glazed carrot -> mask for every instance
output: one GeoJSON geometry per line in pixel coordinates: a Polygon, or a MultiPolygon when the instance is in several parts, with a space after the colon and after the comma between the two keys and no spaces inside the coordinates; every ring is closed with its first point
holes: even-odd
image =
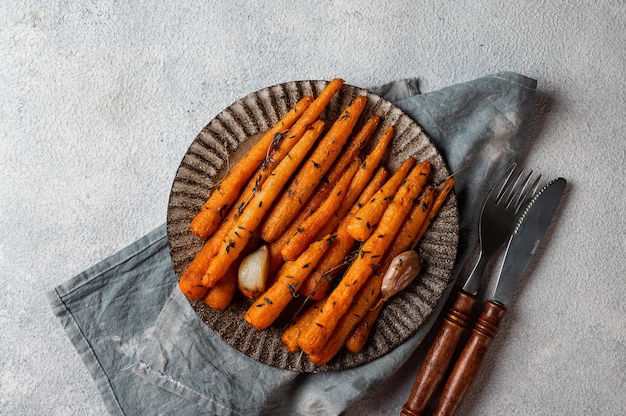
{"type": "Polygon", "coordinates": [[[363,190],[375,173],[392,138],[394,130],[392,126],[388,126],[379,139],[375,146],[365,158],[358,171],[356,172],[344,199],[338,209],[335,217],[330,220],[324,228],[320,231],[319,235],[325,235],[331,232],[337,227],[339,222],[353,206],[361,195],[363,190]]]}
{"type": "Polygon", "coordinates": [[[340,153],[365,107],[368,99],[364,96],[358,96],[352,102],[341,114],[321,140],[305,163],[291,181],[286,191],[277,202],[269,214],[265,223],[260,233],[264,241],[271,242],[277,239],[291,223],[303,205],[307,202],[311,195],[340,153]]]}
{"type": "Polygon", "coordinates": [[[368,239],[378,223],[388,205],[392,200],[396,192],[415,164],[415,159],[409,158],[404,161],[400,167],[375,195],[362,207],[355,213],[347,227],[347,230],[354,239],[362,242],[368,239]]]}
{"type": "Polygon", "coordinates": [[[333,241],[326,254],[319,263],[317,267],[308,277],[300,288],[300,293],[312,300],[316,301],[326,296],[334,279],[344,268],[349,262],[354,246],[354,239],[345,232],[340,231],[335,234],[336,238],[333,241]]]}
{"type": "Polygon", "coordinates": [[[424,223],[418,235],[417,240],[421,239],[424,234],[440,210],[454,186],[455,180],[453,177],[448,177],[444,182],[441,187],[441,188],[437,193],[434,202],[430,211],[427,219],[424,223]]]}
{"type": "MultiPolygon", "coordinates": [[[[382,307],[380,300],[382,278],[395,257],[411,247],[418,232],[427,217],[429,210],[424,208],[431,203],[434,197],[428,185],[422,192],[418,200],[413,206],[396,235],[392,243],[376,271],[361,288],[349,308],[339,321],[332,334],[321,350],[310,359],[319,365],[327,362],[334,357],[347,341],[356,327],[364,318],[369,310],[378,306],[382,307]]],[[[365,336],[366,332],[361,332],[360,336],[365,336]]]]}
{"type": "MultiPolygon", "coordinates": [[[[347,166],[356,158],[363,147],[371,137],[380,121],[380,116],[373,115],[366,122],[357,134],[347,145],[323,179],[319,184],[307,202],[300,210],[288,228],[284,231],[280,237],[271,242],[269,246],[271,263],[275,265],[283,262],[281,252],[286,243],[306,219],[315,212],[329,195],[334,183],[336,183],[344,172],[347,166]]],[[[329,230],[324,234],[318,234],[318,238],[333,232],[334,228],[329,230]]]]}
{"type": "Polygon", "coordinates": [[[192,232],[203,238],[208,237],[218,226],[228,206],[234,201],[242,186],[251,176],[256,169],[261,167],[271,149],[275,149],[277,153],[273,157],[277,164],[300,139],[309,126],[317,120],[335,94],[343,85],[344,81],[336,77],[326,85],[317,98],[313,99],[309,96],[303,97],[289,113],[262,137],[260,141],[236,164],[205,203],[191,225],[192,232]],[[289,128],[289,133],[285,137],[283,133],[289,128]]]}
{"type": "Polygon", "coordinates": [[[352,331],[345,342],[346,349],[351,352],[357,352],[361,351],[367,341],[373,327],[384,304],[379,297],[373,307],[369,309],[363,318],[352,331]]]}
{"type": "Polygon", "coordinates": [[[239,216],[242,211],[239,207],[243,207],[246,201],[253,192],[253,184],[249,184],[241,194],[236,202],[230,210],[228,214],[217,230],[206,240],[202,248],[196,255],[179,279],[179,289],[190,299],[198,300],[204,298],[208,291],[208,288],[202,284],[202,278],[206,272],[212,259],[215,255],[219,247],[220,242],[225,238],[235,219],[239,216]]]}
{"type": "Polygon", "coordinates": [[[345,262],[346,258],[351,251],[355,241],[346,231],[346,225],[353,214],[378,191],[388,177],[388,170],[381,165],[376,172],[349,213],[345,215],[337,228],[337,236],[331,246],[314,271],[304,283],[300,289],[300,293],[309,298],[314,300],[318,300],[324,297],[329,292],[331,282],[341,267],[339,266],[345,262]]]}
{"type": "Polygon", "coordinates": [[[302,253],[311,242],[315,240],[318,233],[322,228],[330,219],[338,209],[347,191],[349,185],[361,162],[357,158],[346,170],[339,180],[333,187],[328,197],[316,211],[311,215],[299,226],[294,234],[287,241],[281,252],[282,255],[285,260],[292,260],[302,253]]]}
{"type": "Polygon", "coordinates": [[[196,300],[201,299],[206,295],[208,288],[202,285],[201,280],[208,267],[208,265],[215,252],[215,244],[208,242],[205,243],[199,252],[194,258],[181,276],[178,283],[181,291],[187,298],[196,300]]]}
{"type": "Polygon", "coordinates": [[[254,195],[246,208],[240,216],[236,218],[228,233],[221,243],[216,254],[211,261],[202,279],[202,284],[208,287],[213,286],[226,272],[228,268],[237,258],[246,245],[241,242],[247,242],[250,237],[257,229],[274,201],[282,191],[284,186],[300,164],[323,131],[324,123],[318,120],[311,126],[283,160],[278,165],[274,171],[267,179],[263,185],[254,195]]]}
{"type": "Polygon", "coordinates": [[[288,129],[301,117],[310,106],[313,100],[312,96],[306,96],[296,103],[292,110],[287,113],[282,119],[266,132],[247,154],[237,163],[212,193],[191,222],[190,228],[194,234],[202,238],[206,238],[216,230],[230,207],[237,197],[242,187],[251,176],[261,165],[276,136],[288,129]]]}
{"type": "MultiPolygon", "coordinates": [[[[223,278],[218,281],[213,287],[209,288],[204,300],[206,305],[210,308],[216,310],[225,310],[231,302],[238,288],[238,271],[241,264],[242,260],[259,246],[260,240],[258,233],[254,233],[246,247],[237,260],[231,264],[223,278]]],[[[245,294],[240,287],[240,292],[245,294]]],[[[215,233],[218,234],[219,230],[215,233]]]]}
{"type": "Polygon", "coordinates": [[[238,263],[233,263],[223,278],[218,281],[212,288],[208,288],[208,291],[204,299],[205,304],[212,309],[221,311],[226,309],[231,302],[237,290],[237,275],[238,263]]]}
{"type": "MultiPolygon", "coordinates": [[[[287,241],[297,230],[302,222],[307,218],[314,213],[328,196],[334,183],[340,178],[347,166],[356,158],[363,147],[371,137],[377,126],[380,121],[380,116],[373,115],[366,122],[359,132],[347,145],[306,203],[299,211],[297,215],[286,230],[278,238],[271,242],[268,246],[270,257],[270,274],[274,275],[284,261],[281,252],[287,241]]],[[[334,232],[334,227],[323,234],[318,234],[318,238],[334,232]]]]}
{"type": "Polygon", "coordinates": [[[245,320],[253,327],[260,330],[264,329],[271,325],[294,297],[297,296],[297,292],[300,285],[312,270],[323,255],[332,241],[332,237],[328,236],[311,244],[308,249],[295,260],[286,262],[282,267],[274,284],[261,294],[257,300],[250,307],[245,315],[245,320]]]}
{"type": "Polygon", "coordinates": [[[423,175],[423,170],[416,167],[408,175],[385,210],[381,220],[375,230],[365,242],[356,258],[329,297],[323,308],[314,320],[302,333],[299,339],[300,347],[308,354],[314,354],[319,352],[335,328],[339,320],[349,308],[355,296],[373,272],[377,269],[382,258],[410,211],[423,186],[418,185],[423,175]]]}
{"type": "Polygon", "coordinates": [[[302,329],[311,322],[313,318],[319,311],[324,303],[325,299],[322,299],[305,309],[283,333],[281,339],[287,350],[293,352],[300,350],[297,340],[302,329]]]}
{"type": "Polygon", "coordinates": [[[348,316],[347,314],[342,316],[331,336],[321,349],[321,350],[315,353],[309,353],[308,356],[309,360],[315,364],[320,366],[329,362],[341,349],[344,345],[345,340],[349,337],[353,326],[346,323],[349,321],[359,321],[361,317],[348,316]]]}

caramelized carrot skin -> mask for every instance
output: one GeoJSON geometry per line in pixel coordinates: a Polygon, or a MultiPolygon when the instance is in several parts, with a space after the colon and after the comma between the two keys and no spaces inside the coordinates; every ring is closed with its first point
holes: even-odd
{"type": "Polygon", "coordinates": [[[312,96],[307,96],[298,101],[293,110],[288,112],[285,116],[268,131],[262,137],[244,157],[241,161],[237,163],[220,184],[212,193],[191,222],[190,227],[192,233],[202,238],[208,238],[219,226],[231,204],[236,200],[240,190],[253,174],[261,165],[276,135],[289,128],[305,113],[313,101],[312,96]]]}
{"type": "Polygon", "coordinates": [[[261,230],[261,237],[268,242],[274,242],[287,229],[302,207],[307,202],[338,156],[348,139],[367,103],[367,97],[359,96],[343,111],[341,116],[335,121],[316,147],[311,155],[291,181],[286,191],[276,203],[261,230]]]}
{"type": "Polygon", "coordinates": [[[289,157],[283,159],[258,191],[253,196],[239,217],[235,219],[227,234],[221,242],[202,279],[202,285],[211,287],[222,278],[230,266],[245,248],[252,235],[256,232],[276,198],[281,194],[283,188],[317,140],[324,128],[324,122],[318,120],[305,133],[300,141],[293,147],[289,157]]]}
{"type": "Polygon", "coordinates": [[[320,352],[332,333],[341,317],[345,314],[357,293],[378,267],[384,255],[411,209],[423,186],[422,180],[423,168],[417,165],[406,177],[384,211],[379,224],[363,245],[356,259],[351,265],[337,286],[330,294],[328,300],[316,318],[302,333],[299,339],[300,347],[308,354],[316,354],[320,352]]]}

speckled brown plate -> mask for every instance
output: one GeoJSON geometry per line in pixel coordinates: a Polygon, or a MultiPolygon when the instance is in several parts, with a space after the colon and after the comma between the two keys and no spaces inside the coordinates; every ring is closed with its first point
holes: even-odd
{"type": "MultiPolygon", "coordinates": [[[[455,196],[451,195],[419,245],[425,266],[421,276],[402,292],[391,299],[383,309],[375,329],[365,348],[359,353],[341,352],[325,366],[317,366],[308,361],[305,354],[288,352],[282,345],[280,337],[286,321],[276,322],[273,326],[263,331],[254,330],[242,318],[251,302],[241,296],[237,297],[225,312],[209,310],[202,301],[190,301],[191,305],[206,325],[227,343],[249,357],[275,367],[303,372],[334,371],[358,366],[382,356],[402,343],[420,327],[442,297],[456,258],[458,237],[458,214],[455,196]]],[[[167,229],[169,248],[176,275],[179,277],[200,249],[203,242],[189,231],[189,225],[196,212],[209,195],[211,187],[221,178],[228,165],[236,163],[242,153],[250,147],[251,137],[270,128],[304,95],[317,96],[328,81],[294,81],[266,88],[243,97],[218,114],[199,134],[191,144],[180,165],[172,185],[167,214],[167,229]]],[[[323,113],[322,118],[332,121],[357,95],[367,95],[370,101],[360,119],[360,124],[372,113],[382,116],[382,122],[371,142],[375,143],[378,136],[388,124],[394,125],[396,133],[384,163],[393,171],[410,155],[419,161],[428,160],[432,163],[433,181],[440,181],[449,174],[442,157],[421,128],[409,117],[388,101],[366,90],[345,84],[323,113]]]]}

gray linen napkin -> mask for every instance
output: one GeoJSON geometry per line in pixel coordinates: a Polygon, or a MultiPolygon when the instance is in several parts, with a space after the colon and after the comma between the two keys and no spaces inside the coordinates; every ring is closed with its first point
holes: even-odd
{"type": "MultiPolygon", "coordinates": [[[[223,342],[202,323],[177,287],[168,251],[165,226],[161,226],[124,249],[50,291],[48,295],[52,308],[96,383],[109,412],[113,415],[203,414],[228,415],[338,415],[365,394],[398,370],[416,349],[424,338],[442,307],[435,311],[424,327],[403,344],[386,355],[367,364],[343,371],[324,373],[297,373],[264,365],[245,356],[223,342]]],[[[421,125],[442,153],[451,171],[468,166],[457,178],[456,191],[461,219],[459,260],[445,297],[453,287],[459,270],[475,244],[475,225],[480,204],[494,180],[519,158],[525,146],[535,100],[536,81],[514,73],[499,73],[423,95],[419,94],[416,79],[401,80],[370,89],[396,104],[421,125]]]]}

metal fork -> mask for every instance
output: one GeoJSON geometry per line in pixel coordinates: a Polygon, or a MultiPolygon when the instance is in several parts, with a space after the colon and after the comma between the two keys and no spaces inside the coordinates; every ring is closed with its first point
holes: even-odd
{"type": "Polygon", "coordinates": [[[503,245],[514,231],[518,221],[520,209],[536,191],[542,175],[538,175],[531,184],[532,170],[523,178],[524,169],[520,170],[518,174],[513,176],[517,164],[514,164],[508,171],[501,185],[495,186],[490,190],[482,209],[479,226],[479,233],[480,249],[477,260],[463,287],[465,292],[475,295],[479,289],[482,276],[487,265],[493,256],[503,245]]]}
{"type": "Polygon", "coordinates": [[[514,175],[516,163],[507,172],[501,183],[490,190],[482,209],[479,225],[480,252],[471,272],[462,289],[458,291],[457,296],[443,321],[442,326],[425,359],[415,381],[409,398],[401,411],[401,416],[416,416],[423,415],[431,398],[441,382],[453,355],[457,344],[463,332],[467,327],[474,307],[482,276],[488,262],[514,232],[519,218],[520,209],[536,191],[541,175],[531,181],[532,171],[525,175],[523,169],[514,175]]]}

